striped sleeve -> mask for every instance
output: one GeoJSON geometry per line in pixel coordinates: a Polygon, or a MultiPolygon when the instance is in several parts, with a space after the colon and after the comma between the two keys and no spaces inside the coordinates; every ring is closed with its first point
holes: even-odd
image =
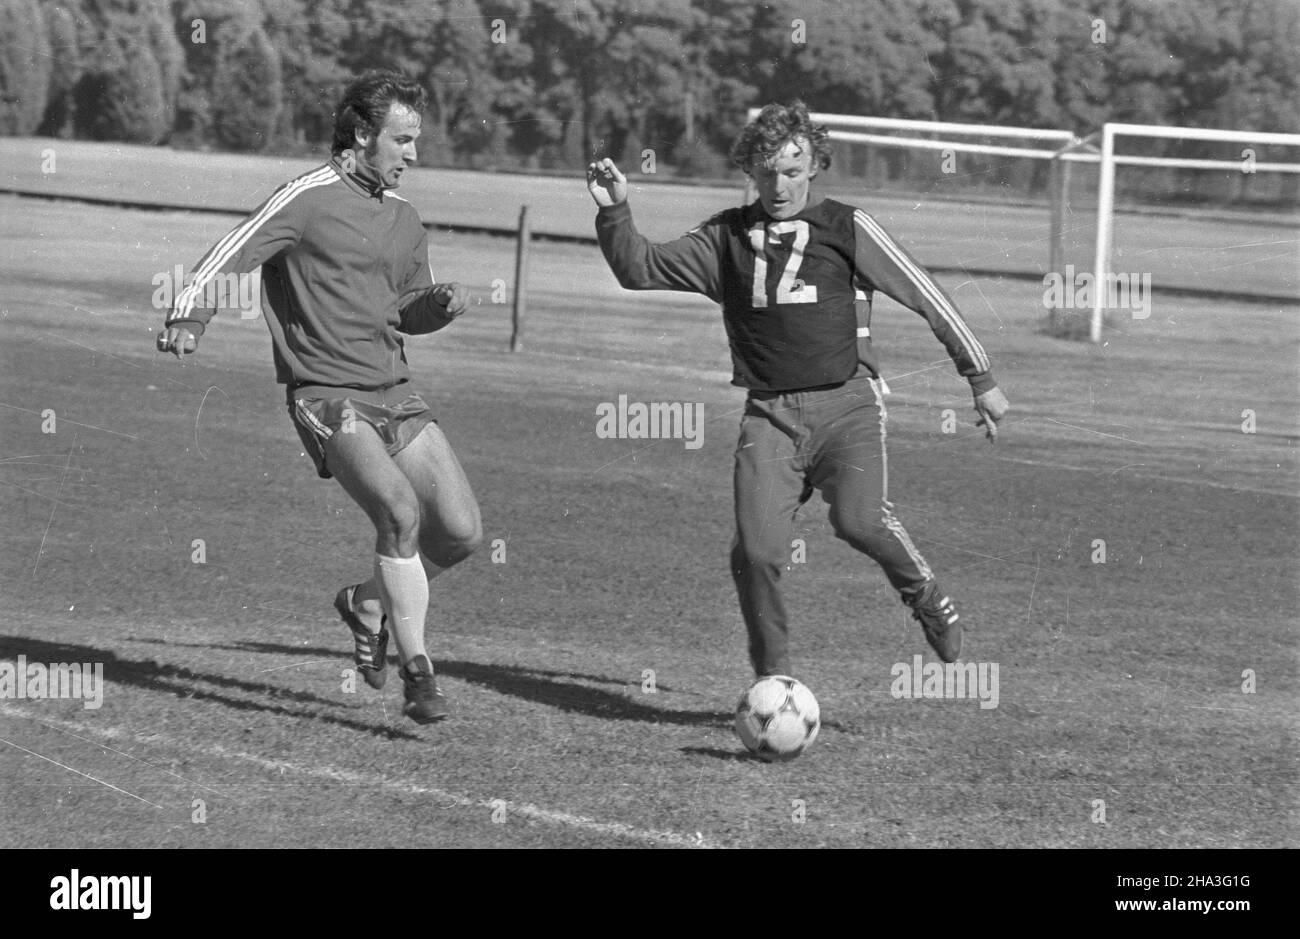
{"type": "Polygon", "coordinates": [[[166,318],[166,324],[184,323],[199,335],[217,311],[212,299],[221,292],[212,289],[218,277],[233,274],[246,274],[258,269],[277,254],[297,243],[301,239],[305,215],[295,209],[295,202],[304,192],[339,180],[335,171],[327,165],[285,184],[206,253],[192,272],[185,287],[177,296],[166,318]]]}
{"type": "Polygon", "coordinates": [[[960,374],[971,381],[973,391],[978,395],[996,386],[990,373],[991,363],[987,354],[948,296],[913,257],[894,241],[878,222],[862,210],[854,210],[855,262],[859,279],[924,317],[955,363],[960,374]]]}
{"type": "Polygon", "coordinates": [[[700,293],[719,303],[724,300],[716,234],[725,225],[722,214],[715,216],[686,234],[670,242],[652,244],[636,230],[629,204],[625,202],[618,205],[600,208],[595,219],[598,241],[608,265],[622,287],[636,290],[661,289],[700,293]]]}

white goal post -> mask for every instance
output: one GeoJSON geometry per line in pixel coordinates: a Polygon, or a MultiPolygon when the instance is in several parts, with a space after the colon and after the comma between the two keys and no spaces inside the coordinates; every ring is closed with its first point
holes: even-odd
{"type": "MultiPolygon", "coordinates": [[[[1170,157],[1147,157],[1117,154],[1115,150],[1116,139],[1121,136],[1274,145],[1300,147],[1300,134],[1256,133],[1244,131],[1107,123],[1102,127],[1100,151],[1095,158],[1100,162],[1096,244],[1093,271],[1095,284],[1108,283],[1111,266],[1116,167],[1120,165],[1151,166],[1204,170],[1224,170],[1251,173],[1265,172],[1300,173],[1300,163],[1256,162],[1245,151],[1241,160],[1207,160],[1170,157]]],[[[1098,289],[1093,292],[1093,304],[1090,323],[1090,340],[1100,343],[1105,311],[1105,291],[1098,289]]]]}
{"type": "MultiPolygon", "coordinates": [[[[1117,166],[1161,167],[1191,170],[1300,174],[1300,163],[1253,161],[1253,151],[1244,151],[1240,160],[1202,159],[1132,155],[1116,152],[1117,137],[1152,138],[1293,147],[1300,147],[1300,134],[1271,133],[1116,123],[1106,123],[1097,133],[1082,138],[1067,130],[957,123],[815,112],[809,115],[815,121],[829,126],[832,139],[877,146],[968,153],[1051,161],[1050,205],[1051,217],[1048,270],[1062,274],[1063,228],[1071,163],[1098,164],[1096,232],[1091,271],[1095,285],[1108,284],[1111,267],[1117,166]],[[997,143],[971,142],[968,137],[992,139],[997,143]]],[[[1093,292],[1089,332],[1091,341],[1100,343],[1108,291],[1096,288],[1093,292]]],[[[755,194],[747,181],[744,201],[751,201],[755,194]]],[[[759,108],[749,108],[747,119],[752,121],[759,113],[759,108]]]]}

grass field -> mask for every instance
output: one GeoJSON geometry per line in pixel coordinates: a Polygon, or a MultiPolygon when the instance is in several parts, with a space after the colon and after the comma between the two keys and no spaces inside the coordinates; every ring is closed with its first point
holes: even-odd
{"type": "MultiPolygon", "coordinates": [[[[732,528],[730,466],[740,407],[718,312],[700,298],[621,292],[593,247],[539,243],[534,249],[526,351],[508,354],[509,304],[491,303],[492,281],[514,276],[510,241],[439,233],[431,250],[438,275],[470,282],[482,303],[445,332],[408,343],[414,372],[460,456],[483,507],[488,547],[434,584],[430,644],[456,712],[448,724],[422,729],[400,718],[400,689],[343,691],[350,644],[330,605],[335,590],[366,575],[373,540],[364,516],[334,483],[317,480],[286,417],[262,323],[223,316],[184,365],[152,351],[161,313],[148,306],[153,274],[195,261],[234,219],[0,198],[0,515],[1,661],[102,662],[107,686],[97,711],[70,700],[0,700],[0,847],[410,846],[413,828],[421,846],[1174,847],[1297,846],[1297,562],[1300,558],[1297,388],[1300,308],[1158,297],[1150,320],[1112,322],[1100,348],[1051,338],[1040,332],[1042,286],[998,278],[942,278],[987,346],[1014,410],[996,447],[971,426],[969,392],[919,318],[882,299],[874,323],[890,387],[890,489],[902,519],[963,609],[970,660],[1000,665],[1000,701],[894,699],[890,667],[929,650],[876,568],[833,538],[819,502],[800,515],[808,559],[788,575],[796,671],[819,695],[825,724],[815,747],[794,763],[774,767],[746,757],[730,729],[730,711],[749,673],[726,557],[732,528]],[[618,399],[704,403],[704,445],[598,439],[595,408],[618,399]],[[947,408],[959,418],[957,433],[942,432],[947,408]]],[[[923,205],[924,228],[943,229],[952,206],[923,205]]],[[[636,203],[648,222],[658,196],[647,190],[636,203]]],[[[1185,221],[1188,244],[1214,234],[1185,221]]]]}

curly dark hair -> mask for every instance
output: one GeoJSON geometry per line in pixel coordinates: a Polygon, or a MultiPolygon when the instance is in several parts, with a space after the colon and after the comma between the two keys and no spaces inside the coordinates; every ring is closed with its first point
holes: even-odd
{"type": "Polygon", "coordinates": [[[796,99],[787,106],[773,103],[763,107],[758,116],[744,127],[731,148],[730,155],[732,162],[747,172],[755,159],[766,160],[776,155],[788,142],[800,138],[808,140],[812,150],[813,167],[823,170],[831,165],[832,149],[829,140],[829,132],[826,126],[813,124],[806,105],[800,100],[796,99]]]}
{"type": "Polygon", "coordinates": [[[355,133],[359,129],[372,136],[380,131],[393,103],[403,104],[419,114],[427,107],[427,92],[421,85],[400,72],[388,70],[366,72],[347,87],[335,110],[332,146],[332,153],[336,156],[355,145],[355,133]]]}

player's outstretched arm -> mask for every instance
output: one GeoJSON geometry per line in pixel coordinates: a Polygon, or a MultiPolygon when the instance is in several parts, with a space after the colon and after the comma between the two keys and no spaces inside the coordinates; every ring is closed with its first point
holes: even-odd
{"type": "Polygon", "coordinates": [[[611,159],[606,158],[589,164],[587,172],[587,182],[589,191],[599,207],[609,207],[623,204],[627,201],[628,193],[627,179],[611,159]]]}
{"type": "Polygon", "coordinates": [[[323,168],[282,186],[225,236],[213,245],[194,268],[195,276],[176,296],[156,341],[156,349],[180,356],[195,352],[198,340],[217,311],[208,292],[218,278],[233,274],[245,276],[259,269],[267,260],[299,243],[309,213],[300,198],[301,194],[332,179],[323,168]]]}
{"type": "Polygon", "coordinates": [[[605,158],[587,165],[587,187],[598,207],[596,222],[597,238],[603,254],[621,286],[627,289],[664,289],[700,293],[721,303],[721,279],[715,230],[725,228],[711,220],[673,241],[654,245],[637,232],[628,203],[628,181],[612,160],[605,158]]]}
{"type": "Polygon", "coordinates": [[[996,386],[991,389],[975,396],[974,406],[979,418],[976,422],[976,426],[984,426],[986,430],[986,437],[992,442],[996,442],[997,436],[997,426],[1004,418],[1010,406],[1002,390],[996,386]]]}

